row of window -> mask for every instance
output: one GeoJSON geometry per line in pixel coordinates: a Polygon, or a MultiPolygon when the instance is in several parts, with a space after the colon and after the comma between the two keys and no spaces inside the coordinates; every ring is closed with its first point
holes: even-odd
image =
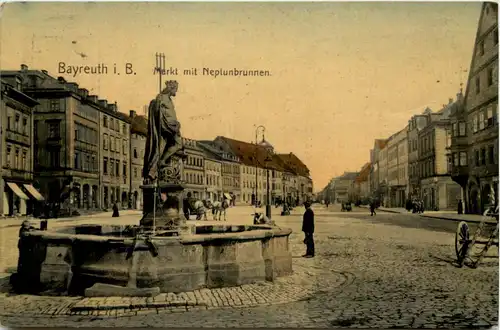
{"type": "Polygon", "coordinates": [[[195,166],[203,168],[204,164],[204,159],[200,157],[188,156],[187,160],[187,164],[185,165],[194,166],[195,166]]]}
{"type": "Polygon", "coordinates": [[[237,179],[233,178],[223,177],[222,180],[224,186],[230,186],[238,188],[239,186],[239,181],[237,179]]]}
{"type": "Polygon", "coordinates": [[[222,172],[224,173],[228,173],[239,174],[240,170],[239,169],[239,165],[236,165],[222,164],[222,172]]]}
{"type": "Polygon", "coordinates": [[[482,109],[475,113],[472,122],[472,129],[473,133],[475,133],[490,127],[494,125],[496,120],[494,116],[498,111],[498,103],[489,105],[486,109],[482,109]]]}
{"type": "Polygon", "coordinates": [[[405,167],[401,167],[397,169],[395,169],[390,171],[388,175],[388,180],[391,181],[397,180],[400,179],[404,179],[406,175],[406,171],[405,167]]]}
{"type": "Polygon", "coordinates": [[[82,104],[78,104],[77,108],[76,109],[76,113],[80,116],[84,118],[89,119],[95,122],[98,122],[98,118],[99,112],[94,108],[90,106],[82,104]]]}
{"type": "Polygon", "coordinates": [[[6,147],[5,162],[4,166],[8,168],[28,171],[29,169],[27,161],[28,149],[17,146],[12,146],[11,144],[7,144],[6,147]]]}
{"type": "Polygon", "coordinates": [[[494,151],[494,147],[495,146],[491,145],[487,147],[489,148],[482,148],[474,150],[474,162],[475,166],[479,166],[491,164],[496,164],[497,162],[494,151]]]}
{"type": "MultiPolygon", "coordinates": [[[[128,140],[122,140],[118,137],[112,136],[107,135],[109,134],[104,133],[103,136],[103,150],[108,150],[108,149],[112,152],[120,153],[120,151],[125,155],[127,155],[128,151],[128,140]]],[[[135,154],[136,153],[136,149],[134,149],[135,154]]]]}
{"type": "MultiPolygon", "coordinates": [[[[486,87],[490,87],[491,86],[495,83],[494,78],[494,72],[495,72],[493,67],[490,67],[486,69],[486,87]]],[[[482,72],[480,72],[476,75],[475,80],[475,88],[476,94],[480,94],[482,86],[481,79],[482,72]]]]}
{"type": "MultiPolygon", "coordinates": [[[[483,56],[485,53],[485,45],[487,42],[488,44],[490,39],[489,38],[490,36],[485,36],[487,37],[479,42],[478,53],[479,56],[483,56]]],[[[491,36],[493,42],[493,47],[495,47],[498,43],[498,30],[496,29],[492,31],[491,36]]]]}
{"type": "Polygon", "coordinates": [[[220,164],[209,162],[205,162],[206,170],[208,170],[220,172],[220,164]]]}
{"type": "Polygon", "coordinates": [[[8,116],[7,119],[7,130],[19,133],[24,135],[28,135],[29,127],[28,120],[28,116],[22,116],[22,121],[21,119],[21,115],[19,114],[15,114],[15,116],[8,116]]]}
{"type": "Polygon", "coordinates": [[[184,173],[184,179],[186,182],[187,183],[192,184],[196,184],[203,185],[204,183],[203,174],[188,173],[184,173]]]}
{"type": "MultiPolygon", "coordinates": [[[[113,158],[109,159],[109,165],[108,162],[108,157],[104,157],[103,160],[103,173],[106,175],[115,176],[119,177],[120,176],[120,160],[113,159],[113,158]]],[[[122,170],[122,174],[123,177],[127,177],[127,164],[125,161],[123,164],[122,170]]]]}
{"type": "Polygon", "coordinates": [[[111,117],[110,116],[109,121],[108,123],[108,118],[107,116],[103,116],[103,126],[110,129],[115,130],[115,131],[128,136],[129,131],[128,133],[127,125],[123,122],[120,126],[120,121],[111,117]]]}
{"type": "Polygon", "coordinates": [[[466,136],[467,132],[466,131],[466,123],[464,122],[459,122],[457,123],[453,123],[452,126],[451,136],[454,137],[462,137],[466,136]]]}
{"type": "Polygon", "coordinates": [[[99,143],[97,130],[75,122],[75,138],[74,136],[75,141],[79,141],[87,143],[94,145],[98,145],[99,143]]]}
{"type": "Polygon", "coordinates": [[[85,172],[98,172],[99,170],[98,166],[97,157],[94,155],[88,153],[77,151],[75,151],[74,158],[74,168],[77,170],[85,172]]]}
{"type": "Polygon", "coordinates": [[[220,184],[220,176],[209,174],[207,174],[206,177],[206,184],[210,186],[219,186],[220,184]]]}
{"type": "Polygon", "coordinates": [[[433,132],[432,133],[418,140],[420,145],[419,148],[419,153],[425,153],[435,149],[434,139],[434,135],[433,132]]]}

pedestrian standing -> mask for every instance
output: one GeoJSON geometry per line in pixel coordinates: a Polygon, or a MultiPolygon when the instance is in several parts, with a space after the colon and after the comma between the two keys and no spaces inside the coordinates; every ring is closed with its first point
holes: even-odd
{"type": "Polygon", "coordinates": [[[303,220],[302,229],[305,235],[304,243],[306,244],[306,254],[302,256],[306,258],[311,258],[315,256],[314,237],[313,238],[314,230],[314,213],[311,208],[310,202],[305,202],[304,205],[306,210],[303,216],[303,220]]]}
{"type": "Polygon", "coordinates": [[[118,207],[116,203],[114,203],[113,206],[112,210],[113,209],[112,217],[119,217],[119,212],[118,207]]]}
{"type": "Polygon", "coordinates": [[[370,207],[371,215],[372,216],[376,215],[376,205],[375,201],[373,201],[370,203],[370,207]]]}
{"type": "Polygon", "coordinates": [[[462,201],[463,200],[459,199],[458,204],[458,214],[463,214],[463,206],[462,201]]]}

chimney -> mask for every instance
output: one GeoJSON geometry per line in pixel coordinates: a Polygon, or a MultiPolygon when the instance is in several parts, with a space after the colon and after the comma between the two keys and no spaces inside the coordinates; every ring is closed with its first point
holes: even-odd
{"type": "Polygon", "coordinates": [[[66,83],[66,80],[61,76],[57,78],[58,82],[62,83],[66,83]]]}
{"type": "Polygon", "coordinates": [[[78,90],[78,94],[84,98],[87,98],[88,94],[88,90],[80,88],[78,90]]]}
{"type": "Polygon", "coordinates": [[[68,87],[74,92],[77,93],[79,88],[78,89],[78,84],[73,82],[69,82],[68,84],[67,82],[68,87]]]}
{"type": "Polygon", "coordinates": [[[46,70],[41,70],[42,73],[46,75],[48,75],[48,71],[46,70]]]}
{"type": "Polygon", "coordinates": [[[98,100],[99,105],[104,108],[107,108],[107,100],[98,100]]]}
{"type": "Polygon", "coordinates": [[[113,112],[117,112],[117,106],[116,102],[113,104],[108,104],[108,106],[107,106],[109,110],[113,112]]]}
{"type": "Polygon", "coordinates": [[[28,70],[28,66],[24,64],[21,64],[21,71],[27,71],[28,70]]]}
{"type": "Polygon", "coordinates": [[[136,115],[136,111],[134,110],[130,110],[129,112],[129,116],[130,118],[134,118],[136,115]]]}
{"type": "Polygon", "coordinates": [[[88,98],[93,102],[97,104],[98,102],[98,96],[94,95],[89,95],[88,98]]]}
{"type": "Polygon", "coordinates": [[[447,104],[452,104],[453,102],[453,98],[449,98],[449,103],[447,104]]]}

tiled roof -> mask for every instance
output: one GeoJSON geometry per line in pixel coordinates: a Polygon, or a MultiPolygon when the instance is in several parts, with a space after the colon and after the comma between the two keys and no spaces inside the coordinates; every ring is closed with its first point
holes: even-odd
{"type": "Polygon", "coordinates": [[[310,173],[309,169],[307,167],[295,154],[291,153],[287,154],[278,154],[278,157],[283,161],[286,166],[292,173],[303,176],[308,177],[309,177],[310,173]]]}
{"type": "Polygon", "coordinates": [[[370,173],[371,167],[371,163],[366,163],[362,168],[358,176],[357,176],[355,181],[358,183],[362,182],[367,181],[370,173]]]}
{"type": "Polygon", "coordinates": [[[148,122],[146,117],[141,115],[136,115],[130,119],[131,125],[131,132],[137,134],[145,136],[147,136],[148,130],[148,122]]]}
{"type": "Polygon", "coordinates": [[[378,147],[380,150],[384,148],[385,148],[386,144],[387,146],[388,139],[377,139],[376,138],[375,143],[378,147]]]}
{"type": "Polygon", "coordinates": [[[270,161],[267,160],[269,155],[267,150],[264,147],[254,144],[236,140],[225,137],[217,137],[226,143],[234,154],[238,157],[242,163],[248,166],[254,166],[282,171],[284,171],[283,165],[279,158],[275,154],[271,155],[270,161]]]}

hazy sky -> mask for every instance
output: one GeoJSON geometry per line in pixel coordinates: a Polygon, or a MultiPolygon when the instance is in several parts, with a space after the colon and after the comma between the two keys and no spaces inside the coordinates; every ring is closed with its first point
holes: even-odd
{"type": "Polygon", "coordinates": [[[465,84],[470,63],[481,3],[318,3],[16,3],[4,5],[1,19],[0,62],[1,69],[17,69],[22,62],[34,69],[44,69],[54,76],[62,76],[110,102],[117,102],[120,111],[128,113],[131,108],[141,112],[158,91],[158,77],[153,75],[156,51],[165,53],[167,66],[178,68],[245,69],[271,70],[271,77],[254,77],[168,76],[179,81],[179,91],[175,101],[184,137],[196,139],[211,139],[222,135],[249,142],[255,140],[255,125],[266,126],[266,137],[278,152],[294,152],[307,164],[312,173],[315,190],[319,190],[334,176],[359,169],[369,158],[374,139],[387,137],[404,127],[412,114],[422,112],[427,105],[435,111],[458,92],[461,81],[465,84]],[[68,65],[107,65],[109,74],[72,76],[58,73],[60,61],[68,65]],[[132,63],[135,75],[124,75],[126,62],[132,63]],[[115,62],[122,75],[112,74],[115,62]]]}

